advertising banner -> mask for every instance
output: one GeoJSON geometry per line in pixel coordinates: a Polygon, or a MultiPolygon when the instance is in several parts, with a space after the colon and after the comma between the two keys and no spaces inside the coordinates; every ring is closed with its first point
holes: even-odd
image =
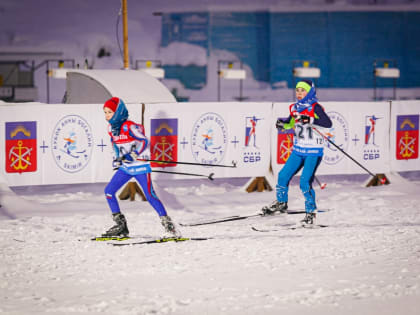
{"type": "MultiPolygon", "coordinates": [[[[25,104],[0,105],[0,144],[1,148],[0,161],[2,174],[10,186],[77,183],[104,182],[109,180],[112,175],[112,152],[105,119],[103,113],[102,104],[50,104],[29,103],[25,104]]],[[[129,104],[130,117],[141,119],[141,104],[129,104]]]]}
{"type": "MultiPolygon", "coordinates": [[[[159,162],[152,162],[153,169],[157,170],[208,175],[214,172],[214,178],[229,177],[254,177],[266,175],[271,165],[275,175],[285,164],[292,150],[295,134],[293,130],[276,130],[275,125],[277,118],[287,118],[289,114],[289,103],[196,102],[192,103],[145,104],[144,121],[146,135],[150,140],[150,158],[159,162]],[[177,164],[176,161],[197,164],[210,164],[206,166],[177,164]],[[237,168],[210,166],[215,165],[233,166],[237,168]]],[[[11,186],[103,182],[107,182],[113,174],[112,163],[113,153],[101,104],[55,104],[25,103],[25,104],[0,104],[0,166],[2,178],[11,186]]],[[[324,141],[324,157],[316,174],[362,174],[367,172],[342,153],[345,152],[373,173],[386,173],[390,171],[401,171],[420,170],[419,145],[420,101],[399,101],[391,102],[326,102],[322,105],[334,124],[331,129],[317,128],[329,141],[324,141]]],[[[138,123],[142,122],[142,104],[127,104],[130,119],[138,123]]],[[[154,173],[153,177],[162,179],[195,177],[154,173]]]]}
{"type": "MultiPolygon", "coordinates": [[[[236,102],[216,103],[168,103],[147,105],[145,115],[145,128],[151,140],[151,159],[163,162],[153,163],[154,167],[167,171],[196,173],[205,174],[214,173],[214,177],[243,177],[262,176],[268,171],[270,163],[270,144],[269,140],[272,103],[240,103],[236,102]],[[213,167],[209,166],[205,167],[178,164],[174,163],[176,161],[201,164],[222,165],[232,166],[234,162],[237,168],[213,167]]],[[[158,176],[164,178],[167,174],[163,174],[158,176]]]]}
{"type": "MultiPolygon", "coordinates": [[[[0,138],[2,174],[10,186],[102,182],[107,182],[113,174],[112,163],[113,153],[101,104],[46,104],[33,103],[25,104],[1,105],[0,138]]],[[[214,177],[238,177],[263,176],[269,168],[270,158],[270,143],[268,139],[270,132],[269,120],[271,113],[271,103],[165,103],[165,104],[146,104],[145,121],[146,136],[150,138],[150,158],[163,162],[152,163],[153,168],[160,170],[204,174],[214,173],[214,177]],[[178,165],[172,161],[182,161],[204,164],[222,164],[232,166],[234,162],[238,168],[203,167],[187,165],[178,165]]],[[[127,104],[130,119],[138,123],[142,123],[142,104],[127,104]]],[[[175,176],[155,173],[154,177],[171,178],[175,176]]],[[[180,175],[174,178],[187,178],[180,175]]]]}
{"type": "Polygon", "coordinates": [[[398,171],[420,170],[419,146],[419,127],[420,105],[420,101],[392,101],[391,106],[390,148],[391,156],[391,165],[393,170],[398,171]]]}

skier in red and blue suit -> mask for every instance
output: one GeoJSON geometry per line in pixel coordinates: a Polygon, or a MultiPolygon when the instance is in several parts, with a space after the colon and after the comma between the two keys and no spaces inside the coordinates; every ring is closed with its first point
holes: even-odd
{"type": "Polygon", "coordinates": [[[286,212],[288,199],[289,182],[296,173],[303,168],[300,180],[300,188],[303,194],[305,201],[305,209],[306,213],[305,218],[301,221],[303,225],[314,224],[316,216],[316,208],[315,192],[312,186],[315,177],[315,173],[323,157],[324,140],[323,136],[314,131],[313,126],[319,129],[332,127],[332,122],[322,107],[317,100],[315,87],[313,82],[309,80],[300,80],[296,86],[296,102],[290,105],[289,109],[290,115],[286,120],[278,119],[275,126],[279,129],[289,129],[294,128],[294,142],[292,152],[286,163],[280,171],[278,175],[278,181],[276,187],[276,195],[277,199],[269,206],[263,207],[262,211],[264,215],[274,214],[276,212],[286,212]]]}
{"type": "Polygon", "coordinates": [[[173,236],[178,237],[180,236],[166,210],[154,191],[151,178],[151,166],[148,160],[150,156],[149,151],[149,142],[145,134],[143,125],[138,124],[128,119],[129,115],[127,108],[123,101],[116,97],[114,97],[105,102],[103,108],[106,120],[109,122],[108,131],[115,154],[113,162],[113,167],[117,170],[109,183],[105,189],[105,195],[112,213],[113,219],[116,224],[103,234],[104,237],[121,236],[127,236],[129,233],[125,216],[121,213],[118,201],[116,197],[116,192],[127,182],[134,177],[141,186],[147,200],[156,211],[161,218],[161,222],[166,232],[173,236]]]}

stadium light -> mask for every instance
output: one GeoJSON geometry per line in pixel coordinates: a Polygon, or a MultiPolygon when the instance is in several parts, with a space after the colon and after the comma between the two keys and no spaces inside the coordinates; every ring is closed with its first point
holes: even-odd
{"type": "Polygon", "coordinates": [[[242,62],[237,61],[218,60],[218,69],[217,73],[218,77],[218,100],[220,103],[221,95],[221,78],[229,80],[239,80],[239,97],[235,98],[240,101],[241,101],[247,98],[242,96],[243,88],[242,82],[246,77],[246,71],[242,68],[243,66],[242,62]],[[235,64],[239,64],[239,68],[233,68],[235,64]]]}
{"type": "Polygon", "coordinates": [[[220,72],[220,77],[226,79],[241,79],[241,80],[246,78],[246,71],[242,69],[221,69],[220,72]]]}
{"type": "Polygon", "coordinates": [[[60,79],[66,79],[66,75],[68,71],[72,70],[73,69],[63,68],[57,68],[53,69],[49,69],[48,74],[48,76],[53,78],[60,79]]]}
{"type": "Polygon", "coordinates": [[[163,79],[165,77],[165,73],[164,69],[160,68],[140,68],[139,70],[144,72],[158,79],[163,79]]]}
{"type": "Polygon", "coordinates": [[[161,61],[159,60],[136,60],[135,66],[136,65],[136,70],[142,71],[158,79],[163,79],[165,76],[165,71],[161,66],[161,61]],[[143,65],[142,67],[138,67],[139,63],[142,63],[143,65]]]}
{"type": "Polygon", "coordinates": [[[384,59],[376,59],[373,64],[374,70],[373,68],[374,91],[374,100],[377,100],[377,78],[393,79],[393,99],[396,100],[396,88],[397,80],[400,76],[400,70],[396,66],[396,60],[384,59]],[[390,67],[391,63],[394,66],[390,67]]]}
{"type": "Polygon", "coordinates": [[[292,91],[293,99],[295,96],[294,88],[296,84],[296,78],[300,78],[317,79],[321,77],[321,72],[320,68],[317,67],[317,63],[315,61],[305,60],[295,60],[297,61],[293,61],[293,71],[292,69],[293,77],[293,86],[292,91]]]}
{"type": "Polygon", "coordinates": [[[376,77],[387,78],[399,78],[400,76],[400,70],[397,68],[376,68],[375,71],[375,75],[376,77]]]}
{"type": "Polygon", "coordinates": [[[321,76],[321,72],[319,68],[313,67],[307,67],[309,68],[301,67],[297,67],[293,69],[293,73],[295,77],[302,78],[318,78],[321,76]]]}

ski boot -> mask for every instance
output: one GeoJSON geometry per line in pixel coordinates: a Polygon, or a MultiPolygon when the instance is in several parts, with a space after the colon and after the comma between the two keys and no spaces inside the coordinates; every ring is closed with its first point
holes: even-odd
{"type": "Polygon", "coordinates": [[[125,216],[121,213],[115,213],[112,215],[113,219],[116,224],[109,229],[108,231],[101,235],[104,237],[110,237],[114,236],[119,237],[124,237],[128,236],[129,232],[128,228],[127,227],[127,222],[125,216]]]}
{"type": "Polygon", "coordinates": [[[181,235],[177,229],[169,216],[161,216],[160,219],[161,219],[161,223],[165,230],[165,237],[170,237],[177,238],[181,237],[181,235]]]}
{"type": "Polygon", "coordinates": [[[266,216],[267,215],[273,215],[277,213],[286,213],[288,207],[287,202],[280,202],[276,200],[272,204],[268,206],[264,206],[262,209],[262,215],[266,216]]]}
{"type": "Polygon", "coordinates": [[[304,219],[300,221],[302,225],[302,226],[307,227],[311,227],[315,225],[316,217],[316,213],[314,212],[310,212],[312,213],[306,213],[305,217],[304,219]]]}

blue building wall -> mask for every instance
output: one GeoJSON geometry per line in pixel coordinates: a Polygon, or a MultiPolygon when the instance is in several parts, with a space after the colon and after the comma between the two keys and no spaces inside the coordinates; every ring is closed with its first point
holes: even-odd
{"type": "Polygon", "coordinates": [[[327,13],[272,13],[270,21],[270,44],[271,83],[284,80],[288,81],[288,85],[292,87],[292,78],[293,62],[296,60],[314,60],[321,69],[321,77],[316,84],[319,86],[327,86],[329,83],[330,74],[329,76],[330,51],[327,13]]]}
{"type": "Polygon", "coordinates": [[[226,50],[235,54],[243,63],[248,65],[253,71],[254,78],[259,81],[270,81],[270,71],[269,26],[269,13],[265,12],[257,12],[253,13],[220,13],[212,14],[211,33],[210,40],[212,49],[226,50]]]}
{"type": "MultiPolygon", "coordinates": [[[[317,83],[318,87],[335,88],[371,88],[373,84],[373,64],[376,59],[385,59],[394,60],[401,73],[398,83],[398,87],[420,87],[420,43],[418,39],[420,32],[420,12],[309,12],[301,13],[279,12],[249,12],[181,13],[164,15],[162,30],[162,46],[166,46],[175,41],[179,41],[199,45],[207,49],[208,55],[214,48],[231,52],[252,69],[254,79],[272,84],[281,81],[287,81],[290,87],[293,83],[292,71],[294,60],[311,60],[316,62],[322,74],[317,83]]],[[[172,66],[171,76],[179,77],[187,88],[199,88],[206,84],[206,69],[201,68],[190,77],[187,68],[178,67],[176,72],[172,66]]],[[[392,79],[378,79],[377,86],[392,86],[392,79]]]]}
{"type": "Polygon", "coordinates": [[[210,28],[209,25],[209,20],[210,16],[209,13],[201,12],[195,12],[193,13],[179,13],[163,14],[162,21],[162,41],[161,46],[165,47],[174,42],[185,42],[201,46],[208,49],[208,40],[209,42],[208,33],[210,28]]]}

